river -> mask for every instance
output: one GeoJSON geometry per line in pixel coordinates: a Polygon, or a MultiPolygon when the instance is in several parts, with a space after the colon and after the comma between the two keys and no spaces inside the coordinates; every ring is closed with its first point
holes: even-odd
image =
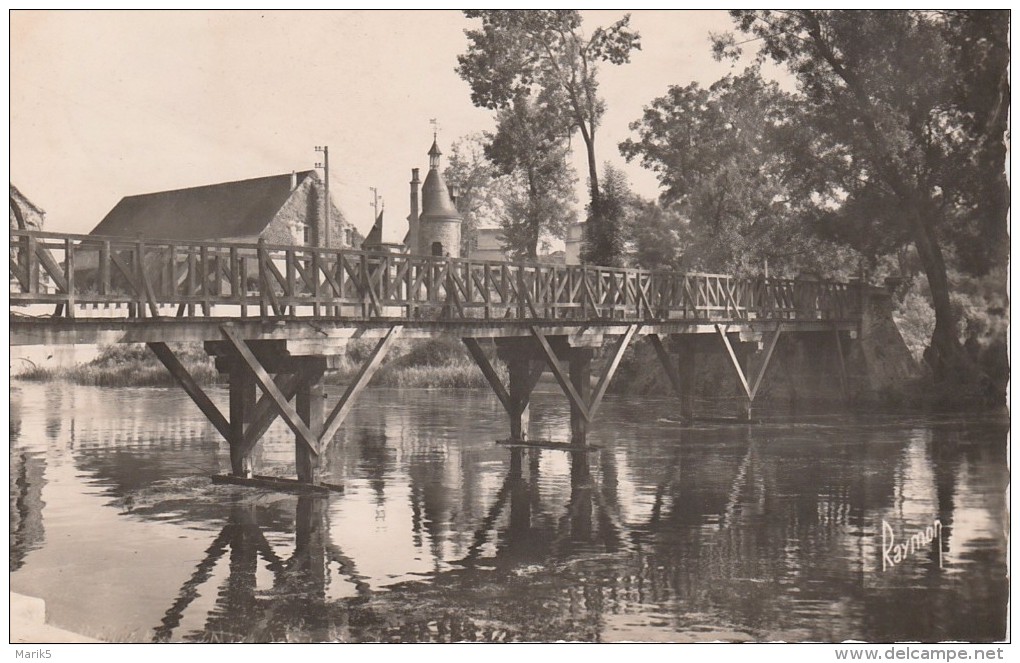
{"type": "MultiPolygon", "coordinates": [[[[324,459],[324,479],[346,485],[344,495],[304,497],[210,483],[209,476],[230,471],[226,446],[181,390],[105,388],[12,382],[10,455],[11,591],[45,599],[50,624],[111,642],[328,641],[386,642],[493,641],[994,641],[1006,637],[1007,573],[1007,421],[994,417],[819,414],[779,415],[755,426],[716,424],[681,427],[671,399],[606,397],[587,452],[512,450],[494,443],[508,432],[500,404],[489,392],[373,389],[364,392],[324,459]]],[[[543,384],[533,398],[531,438],[566,442],[570,430],[565,400],[543,384]]],[[[293,435],[278,421],[258,448],[259,473],[293,476],[293,435]]],[[[213,387],[210,393],[226,412],[226,391],[213,387]]]]}

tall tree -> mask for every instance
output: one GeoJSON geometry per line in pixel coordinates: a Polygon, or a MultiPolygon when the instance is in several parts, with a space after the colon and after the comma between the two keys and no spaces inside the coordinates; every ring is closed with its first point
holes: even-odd
{"type": "Polygon", "coordinates": [[[453,143],[444,173],[444,179],[451,188],[456,187],[458,191],[456,206],[463,218],[461,238],[461,255],[469,255],[476,245],[476,233],[479,226],[499,218],[502,214],[507,183],[493,162],[486,155],[487,135],[479,132],[461,137],[453,143]]]}
{"type": "MultiPolygon", "coordinates": [[[[695,83],[685,86],[671,86],[665,96],[655,99],[645,110],[641,119],[630,124],[639,137],[621,142],[620,150],[629,161],[639,156],[643,165],[657,173],[662,188],[661,201],[689,219],[687,249],[682,261],[685,268],[743,274],[759,274],[769,265],[772,273],[790,276],[805,270],[835,273],[841,266],[846,271],[848,255],[840,256],[836,247],[817,238],[804,223],[804,209],[813,207],[812,195],[831,167],[821,168],[818,158],[797,173],[797,163],[813,139],[800,120],[797,100],[773,82],[765,82],[755,66],[738,75],[725,77],[706,89],[695,83]]],[[[839,161],[838,153],[825,156],[839,161]]]]}
{"type": "Polygon", "coordinates": [[[474,247],[477,227],[497,224],[502,230],[502,246],[515,260],[536,260],[543,238],[559,238],[576,217],[574,188],[576,177],[566,158],[562,140],[551,138],[536,130],[543,125],[529,116],[526,108],[500,110],[497,131],[473,134],[462,138],[454,143],[444,176],[449,184],[458,188],[457,206],[464,218],[462,237],[463,254],[467,256],[474,247]]]}
{"type": "MultiPolygon", "coordinates": [[[[916,249],[929,285],[936,317],[928,358],[937,378],[978,377],[959,339],[956,312],[951,304],[947,262],[958,249],[969,248],[974,272],[987,269],[996,244],[1005,236],[1005,218],[995,218],[1002,210],[981,200],[987,194],[972,182],[998,169],[994,157],[981,158],[982,147],[1002,140],[1006,115],[997,111],[976,112],[973,100],[993,100],[1005,105],[1003,73],[1008,11],[993,16],[974,12],[758,10],[731,12],[737,26],[760,46],[760,56],[785,65],[795,76],[816,142],[811,153],[820,157],[833,152],[842,154],[843,176],[830,179],[829,190],[818,195],[842,201],[832,210],[820,209],[819,219],[833,223],[854,219],[857,238],[871,231],[907,237],[916,249]],[[969,43],[967,35],[981,35],[982,44],[969,43]],[[973,51],[987,59],[977,63],[973,51]],[[975,66],[985,73],[974,77],[975,66]]],[[[736,40],[728,37],[717,40],[717,53],[733,52],[736,40]]]]}
{"type": "Polygon", "coordinates": [[[568,133],[579,131],[586,147],[590,193],[589,220],[593,227],[601,222],[603,211],[600,201],[600,187],[595,148],[597,130],[605,110],[605,104],[598,94],[598,63],[607,62],[618,65],[628,62],[631,50],[640,49],[639,35],[629,27],[629,15],[609,26],[596,28],[590,36],[583,35],[581,14],[575,10],[466,10],[467,18],[482,20],[481,29],[466,30],[469,41],[468,51],[458,57],[458,74],[470,84],[475,105],[495,110],[508,108],[521,96],[531,97],[536,104],[551,111],[542,115],[547,118],[559,116],[555,128],[564,127],[568,133]]]}
{"type": "Polygon", "coordinates": [[[624,230],[628,223],[629,212],[633,209],[633,197],[624,173],[607,162],[604,166],[605,180],[601,198],[598,203],[592,202],[591,206],[599,205],[600,223],[591,224],[593,213],[589,209],[589,223],[585,232],[582,253],[582,262],[608,266],[622,266],[624,254],[624,230]]]}
{"type": "Polygon", "coordinates": [[[659,202],[634,198],[626,235],[629,247],[629,263],[634,266],[645,269],[663,269],[682,270],[685,266],[685,258],[692,240],[691,226],[678,210],[677,205],[664,205],[659,202]]]}
{"type": "Polygon", "coordinates": [[[522,93],[514,100],[513,104],[498,111],[496,133],[487,135],[486,154],[500,172],[511,178],[510,197],[501,221],[507,250],[518,259],[537,259],[540,238],[544,234],[561,238],[566,227],[576,217],[571,207],[575,201],[573,191],[576,178],[566,158],[567,152],[563,135],[557,129],[557,119],[550,109],[534,103],[522,93]]]}

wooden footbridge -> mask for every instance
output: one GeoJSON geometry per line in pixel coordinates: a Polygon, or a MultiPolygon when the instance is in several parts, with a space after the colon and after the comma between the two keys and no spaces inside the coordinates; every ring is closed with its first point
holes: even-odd
{"type": "Polygon", "coordinates": [[[550,370],[570,403],[572,443],[581,447],[626,348],[638,338],[648,339],[679,398],[682,416],[692,417],[692,385],[697,351],[711,337],[729,357],[742,391],[741,415],[747,419],[781,334],[829,334],[834,340],[844,385],[843,346],[859,330],[864,292],[859,284],[582,266],[527,264],[265,244],[162,241],[10,230],[10,345],[146,343],[229,444],[234,477],[252,478],[252,451],[273,421],[280,416],[295,433],[297,481],[316,484],[319,460],[396,339],[449,335],[461,338],[508,414],[510,440],[521,443],[526,437],[530,396],[544,370],[550,370]],[[229,383],[229,413],[223,414],[178,360],[168,343],[202,341],[229,383]],[[340,399],[326,409],[322,376],[352,339],[376,339],[375,347],[340,399]],[[593,385],[592,358],[600,348],[609,361],[593,385]],[[508,369],[509,383],[504,385],[486,348],[491,348],[508,369]],[[756,374],[749,374],[748,356],[759,349],[764,353],[756,374]]]}

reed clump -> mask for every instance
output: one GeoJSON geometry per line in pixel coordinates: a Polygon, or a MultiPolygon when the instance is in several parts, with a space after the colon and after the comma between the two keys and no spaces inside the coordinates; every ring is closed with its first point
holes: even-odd
{"type": "MultiPolygon", "coordinates": [[[[483,388],[487,386],[485,378],[459,339],[437,338],[402,342],[392,349],[371,382],[371,386],[410,388],[483,388]]],[[[169,372],[143,344],[120,344],[103,347],[94,361],[63,368],[33,366],[15,376],[21,380],[41,382],[61,380],[81,385],[105,387],[172,387],[177,385],[169,372]]],[[[176,355],[199,384],[207,385],[221,381],[213,361],[199,344],[178,344],[172,346],[176,355]]],[[[367,360],[375,345],[373,341],[351,343],[336,369],[326,373],[327,383],[346,384],[355,376],[367,360]]],[[[497,372],[506,382],[506,368],[499,362],[493,362],[497,372]]]]}
{"type": "MultiPolygon", "coordinates": [[[[459,339],[440,337],[433,339],[410,341],[400,344],[391,351],[370,384],[376,386],[406,388],[482,388],[488,386],[485,378],[459,339]]],[[[327,374],[327,380],[336,383],[347,383],[353,378],[367,359],[375,343],[370,341],[363,343],[351,343],[343,361],[336,371],[327,374]]],[[[506,381],[506,369],[500,362],[494,362],[496,371],[506,381]]]]}
{"type": "MultiPolygon", "coordinates": [[[[114,387],[170,387],[176,384],[172,376],[147,347],[141,344],[117,344],[103,347],[97,357],[90,362],[62,368],[33,367],[15,376],[21,380],[42,382],[60,380],[87,386],[114,387]]],[[[192,344],[173,345],[174,352],[198,383],[205,384],[215,383],[218,376],[213,363],[200,346],[192,344]]]]}

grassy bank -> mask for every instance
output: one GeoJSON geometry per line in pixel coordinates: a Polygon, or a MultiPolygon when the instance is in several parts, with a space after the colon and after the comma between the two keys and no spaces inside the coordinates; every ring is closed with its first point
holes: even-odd
{"type": "MultiPolygon", "coordinates": [[[[68,367],[55,369],[43,367],[34,367],[13,376],[21,380],[42,382],[60,380],[87,386],[116,387],[168,387],[176,384],[168,371],[144,345],[120,344],[103,347],[97,357],[89,362],[68,367]]],[[[202,349],[201,345],[189,344],[171,345],[179,359],[197,381],[203,384],[214,383],[218,377],[212,361],[202,349]]]]}
{"type": "MultiPolygon", "coordinates": [[[[375,386],[417,388],[474,388],[487,387],[487,382],[459,339],[440,337],[439,338],[399,343],[389,353],[370,384],[375,386]]],[[[352,379],[367,359],[375,345],[374,341],[351,343],[337,370],[327,373],[327,382],[344,384],[352,379]]],[[[506,380],[505,368],[498,362],[495,370],[506,380]]]]}
{"type": "MultiPolygon", "coordinates": [[[[387,356],[370,384],[374,386],[420,388],[471,388],[487,386],[484,377],[458,339],[438,338],[420,341],[407,341],[396,345],[387,356]]],[[[21,380],[41,382],[59,380],[87,386],[116,387],[170,387],[176,384],[166,369],[144,345],[122,344],[104,347],[93,361],[64,368],[33,367],[12,376],[21,380]]],[[[214,365],[200,344],[180,344],[172,346],[179,358],[199,384],[214,384],[220,379],[214,365]]],[[[327,372],[326,381],[333,384],[346,384],[357,374],[374,347],[374,341],[351,342],[337,369],[327,372]]],[[[497,371],[506,376],[501,364],[497,364],[497,371]]]]}

